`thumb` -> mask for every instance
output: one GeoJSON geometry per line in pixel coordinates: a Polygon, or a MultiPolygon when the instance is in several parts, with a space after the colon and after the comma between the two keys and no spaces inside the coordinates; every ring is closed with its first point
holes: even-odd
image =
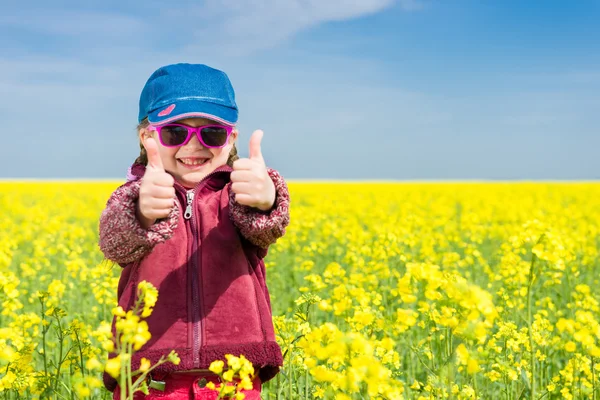
{"type": "Polygon", "coordinates": [[[146,138],[143,143],[144,147],[146,150],[148,161],[148,166],[156,170],[164,171],[164,169],[161,158],[158,150],[158,146],[154,138],[146,138]]]}
{"type": "Polygon", "coordinates": [[[249,148],[249,158],[255,160],[259,160],[264,162],[262,155],[261,148],[261,141],[264,134],[262,130],[257,130],[253,132],[253,133],[250,139],[249,148]]]}

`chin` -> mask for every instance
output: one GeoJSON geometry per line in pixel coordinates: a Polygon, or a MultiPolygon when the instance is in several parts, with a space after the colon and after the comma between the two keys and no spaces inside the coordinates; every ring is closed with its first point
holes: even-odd
{"type": "Polygon", "coordinates": [[[202,171],[184,172],[180,175],[183,181],[191,184],[195,185],[199,182],[206,176],[211,173],[214,169],[212,168],[205,171],[202,171]]]}

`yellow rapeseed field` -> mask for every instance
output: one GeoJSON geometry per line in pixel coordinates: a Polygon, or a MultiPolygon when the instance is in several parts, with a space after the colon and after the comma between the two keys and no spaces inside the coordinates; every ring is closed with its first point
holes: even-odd
{"type": "MultiPolygon", "coordinates": [[[[285,236],[270,248],[266,261],[277,338],[285,354],[285,367],[275,379],[264,385],[263,399],[577,399],[597,399],[600,394],[600,317],[599,313],[600,183],[410,183],[290,183],[292,220],[285,236]]],[[[111,395],[102,387],[101,375],[106,366],[111,321],[115,308],[119,266],[104,260],[97,244],[99,216],[110,194],[120,183],[0,182],[0,399],[108,399],[111,395]]]]}

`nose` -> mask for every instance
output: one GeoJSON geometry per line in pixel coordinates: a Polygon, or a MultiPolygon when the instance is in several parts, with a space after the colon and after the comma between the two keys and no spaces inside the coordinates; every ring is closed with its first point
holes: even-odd
{"type": "Polygon", "coordinates": [[[193,149],[198,148],[204,148],[204,147],[197,137],[197,134],[193,134],[190,140],[184,147],[188,147],[193,149]]]}

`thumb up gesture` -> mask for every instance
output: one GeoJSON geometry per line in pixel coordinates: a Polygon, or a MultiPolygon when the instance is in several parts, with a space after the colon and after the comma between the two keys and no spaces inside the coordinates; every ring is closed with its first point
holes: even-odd
{"type": "Polygon", "coordinates": [[[232,183],[231,189],[235,194],[235,201],[240,204],[260,209],[264,211],[271,209],[275,201],[276,193],[275,186],[268,173],[261,151],[261,142],[263,135],[263,131],[257,130],[251,135],[249,146],[249,158],[240,158],[233,163],[233,171],[230,178],[232,183]]]}
{"type": "Polygon", "coordinates": [[[139,198],[137,206],[137,215],[138,219],[144,228],[148,228],[158,219],[167,217],[175,204],[175,199],[174,178],[165,171],[158,150],[158,146],[154,138],[146,138],[143,143],[148,157],[148,164],[140,187],[139,198]]]}

